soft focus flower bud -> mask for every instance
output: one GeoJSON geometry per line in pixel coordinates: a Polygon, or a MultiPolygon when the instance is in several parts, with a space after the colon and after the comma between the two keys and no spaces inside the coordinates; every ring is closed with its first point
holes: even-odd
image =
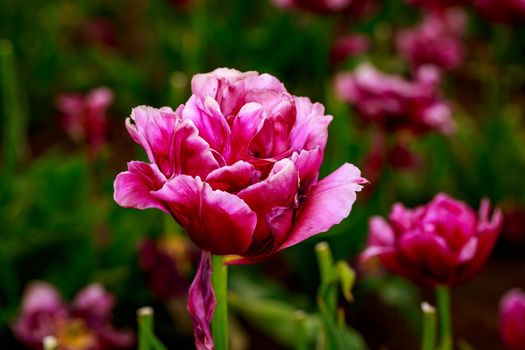
{"type": "Polygon", "coordinates": [[[65,94],[58,96],[56,103],[57,108],[62,113],[61,124],[63,128],[73,139],[85,142],[91,152],[96,152],[107,142],[107,121],[106,112],[113,100],[113,94],[111,90],[107,88],[97,88],[86,95],[72,94],[65,94]]]}
{"type": "Polygon", "coordinates": [[[451,109],[445,101],[440,98],[438,88],[439,72],[435,67],[426,65],[419,68],[416,73],[416,81],[408,81],[396,76],[383,74],[370,64],[360,64],[353,73],[347,72],[340,73],[335,79],[335,91],[340,98],[354,106],[361,118],[366,121],[378,124],[387,131],[406,129],[416,133],[426,132],[432,130],[437,130],[446,134],[453,132],[454,126],[451,109]]]}
{"type": "Polygon", "coordinates": [[[510,350],[525,350],[525,293],[519,289],[512,289],[503,296],[500,303],[500,315],[499,324],[501,336],[506,347],[510,350]]]}
{"type": "Polygon", "coordinates": [[[462,63],[463,57],[462,36],[465,20],[465,16],[461,10],[451,9],[438,15],[436,14],[427,15],[424,21],[417,27],[412,29],[401,31],[396,38],[397,47],[402,56],[410,62],[411,66],[415,69],[423,65],[431,64],[441,69],[447,70],[454,69],[462,63]]]}
{"type": "Polygon", "coordinates": [[[502,213],[497,209],[489,219],[489,203],[485,199],[482,203],[478,217],[465,203],[453,199],[445,194],[438,194],[429,204],[409,210],[399,203],[394,205],[387,220],[377,216],[370,219],[368,245],[361,258],[365,261],[373,257],[378,257],[386,269],[409,279],[418,284],[431,286],[442,285],[453,286],[471,279],[483,265],[491,252],[502,226],[502,213]]]}
{"type": "Polygon", "coordinates": [[[133,333],[115,330],[110,322],[114,301],[113,296],[106,291],[100,284],[91,284],[77,294],[72,306],[68,307],[61,299],[59,294],[53,286],[44,282],[37,282],[30,285],[24,295],[22,302],[20,316],[14,323],[12,327],[15,335],[21,342],[33,349],[41,349],[45,338],[51,336],[55,338],[60,349],[94,349],[98,350],[130,348],[134,342],[133,333]]]}
{"type": "Polygon", "coordinates": [[[364,180],[355,166],[346,164],[319,182],[318,175],[328,137],[327,128],[332,118],[324,114],[324,107],[318,103],[313,103],[307,98],[290,95],[281,82],[271,75],[222,68],[207,74],[196,75],[192,81],[192,97],[175,111],[167,107],[159,109],[144,106],[135,108],[126,123],[131,137],[144,148],[149,159],[148,163],[135,161],[128,163],[128,171],[118,175],[115,181],[115,200],[122,206],[141,209],[150,208],[160,209],[171,215],[183,226],[194,243],[201,249],[220,255],[235,254],[252,260],[261,259],[321,232],[325,232],[348,215],[364,180]]]}

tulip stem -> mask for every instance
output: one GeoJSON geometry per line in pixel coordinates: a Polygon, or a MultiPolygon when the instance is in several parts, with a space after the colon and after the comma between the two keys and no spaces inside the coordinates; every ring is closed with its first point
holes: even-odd
{"type": "Polygon", "coordinates": [[[436,309],[428,303],[424,302],[420,305],[423,313],[423,323],[422,346],[422,350],[435,350],[436,342],[436,322],[437,324],[436,316],[436,309]]]}
{"type": "Polygon", "coordinates": [[[217,350],[228,350],[228,325],[227,302],[227,265],[224,264],[224,257],[217,255],[212,255],[212,284],[217,302],[212,321],[212,330],[215,348],[217,350]]]}
{"type": "Polygon", "coordinates": [[[451,350],[453,341],[452,340],[451,314],[450,309],[450,291],[448,287],[444,286],[437,286],[436,289],[436,298],[438,313],[439,314],[440,332],[441,337],[440,344],[440,350],[451,350]]]}

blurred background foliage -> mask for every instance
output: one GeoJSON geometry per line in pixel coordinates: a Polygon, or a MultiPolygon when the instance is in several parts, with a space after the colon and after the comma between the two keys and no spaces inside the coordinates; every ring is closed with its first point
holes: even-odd
{"type": "MultiPolygon", "coordinates": [[[[25,285],[35,279],[52,282],[68,300],[87,283],[101,281],[116,297],[115,324],[133,328],[136,308],[149,304],[156,308],[158,335],[167,344],[193,345],[179,297],[160,298],[148,287],[148,278],[140,266],[139,247],[143,239],[180,234],[180,230],[159,212],[121,209],[112,201],[112,183],[116,173],[123,170],[127,159],[145,159],[125,132],[124,119],[135,105],[176,106],[189,98],[191,75],[223,67],[271,73],[280,79],[291,93],[322,102],[333,117],[323,171],[325,175],[346,160],[359,166],[368,177],[363,164],[373,145],[376,128],[361,125],[350,107],[336,98],[331,84],[337,71],[354,69],[360,62],[369,61],[387,72],[408,76],[411,68],[397,55],[392,37],[399,29],[417,24],[422,16],[421,11],[400,0],[383,1],[367,17],[353,18],[347,14],[320,15],[279,9],[266,0],[249,1],[87,0],[66,1],[52,0],[28,1],[0,0],[0,46],[2,93],[2,164],[0,176],[0,344],[10,349],[19,348],[8,326],[16,316],[25,285]],[[108,111],[109,141],[97,156],[90,155],[84,145],[73,142],[59,126],[59,114],[54,104],[58,95],[67,92],[86,92],[98,86],[107,86],[114,92],[114,102],[108,111]],[[330,51],[338,36],[359,33],[370,38],[371,50],[337,63],[330,60],[330,51]]],[[[495,259],[510,260],[516,274],[503,281],[498,291],[523,282],[523,256],[525,201],[525,137],[525,27],[487,22],[469,9],[464,45],[466,58],[461,68],[443,75],[442,94],[451,104],[458,131],[450,136],[433,133],[403,141],[419,165],[403,168],[385,165],[355,205],[350,217],[336,228],[258,266],[233,267],[231,283],[235,330],[241,348],[288,347],[286,335],[271,333],[266,324],[300,309],[313,311],[319,279],[313,245],[327,239],[336,258],[353,260],[366,241],[368,218],[372,215],[385,215],[396,200],[411,206],[428,201],[436,192],[447,192],[477,208],[481,197],[488,197],[514,218],[518,233],[501,240],[495,259]],[[274,306],[253,309],[252,299],[267,302],[274,306]]],[[[354,305],[348,306],[347,320],[362,332],[371,349],[386,344],[394,348],[412,348],[418,333],[420,293],[406,281],[380,275],[358,279],[354,305]],[[385,320],[403,319],[391,329],[373,318],[385,313],[377,304],[388,305],[385,320]]],[[[487,323],[495,324],[495,313],[487,323]]]]}

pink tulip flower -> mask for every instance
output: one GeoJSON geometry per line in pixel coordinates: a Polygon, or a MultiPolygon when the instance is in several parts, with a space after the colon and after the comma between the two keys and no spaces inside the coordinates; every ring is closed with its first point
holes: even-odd
{"type": "Polygon", "coordinates": [[[346,164],[319,182],[318,175],[327,139],[327,129],[332,117],[324,115],[324,107],[305,98],[290,95],[279,81],[271,75],[252,72],[242,73],[232,69],[218,69],[211,73],[196,75],[192,81],[192,97],[174,111],[168,107],[158,109],[143,106],[135,108],[126,122],[130,136],[145,149],[149,162],[132,161],[127,170],[116,177],[114,198],[121,206],[141,209],[157,208],[173,216],[176,221],[183,226],[194,243],[203,250],[220,255],[239,255],[251,260],[264,258],[328,229],[347,217],[364,180],[355,166],[346,164]]]}
{"type": "Polygon", "coordinates": [[[111,314],[114,304],[114,298],[100,284],[91,284],[78,293],[71,306],[67,306],[61,299],[55,288],[49,284],[42,282],[37,282],[30,285],[26,291],[22,303],[20,316],[14,323],[12,327],[16,337],[27,346],[33,349],[43,349],[43,339],[47,336],[54,336],[57,340],[59,349],[85,350],[126,349],[134,345],[134,337],[132,333],[127,331],[117,331],[111,324],[111,314]]]}
{"type": "Polygon", "coordinates": [[[409,130],[415,133],[421,133],[433,130],[437,130],[445,134],[451,134],[454,130],[454,124],[451,116],[452,112],[448,104],[440,98],[438,90],[439,74],[438,70],[432,66],[424,66],[418,69],[415,81],[408,81],[396,76],[383,74],[370,64],[360,64],[353,73],[343,72],[336,76],[334,85],[337,95],[343,100],[354,106],[360,116],[364,121],[377,124],[388,131],[397,130],[409,130]]]}
{"type": "Polygon", "coordinates": [[[431,286],[443,285],[452,286],[465,282],[474,277],[483,265],[491,252],[502,226],[502,213],[497,209],[489,219],[489,201],[483,200],[478,218],[474,211],[464,203],[453,199],[445,194],[438,194],[429,204],[409,210],[399,203],[394,205],[387,220],[377,216],[370,219],[368,245],[361,258],[364,261],[377,256],[385,268],[390,271],[422,285],[431,286]]]}
{"type": "Polygon", "coordinates": [[[91,91],[84,96],[79,94],[63,94],[57,97],[56,106],[62,115],[61,124],[64,130],[74,139],[80,141],[85,142],[89,150],[96,153],[107,141],[107,121],[106,112],[113,100],[113,94],[111,90],[107,88],[98,88],[91,91]]]}
{"type": "Polygon", "coordinates": [[[510,350],[525,350],[525,293],[519,289],[512,289],[503,296],[500,303],[500,314],[499,323],[501,336],[506,347],[510,350]]]}
{"type": "Polygon", "coordinates": [[[118,174],[114,184],[114,199],[122,206],[140,209],[157,208],[171,215],[187,232],[192,241],[204,251],[194,280],[189,290],[188,309],[192,319],[197,350],[214,349],[209,326],[216,300],[210,282],[211,271],[210,254],[240,256],[237,263],[258,261],[330,228],[348,216],[356,197],[366,180],[361,177],[359,169],[347,163],[322,180],[317,180],[327,140],[327,128],[333,117],[324,114],[324,107],[305,98],[289,94],[282,83],[271,75],[222,68],[206,74],[198,74],[192,78],[192,97],[174,111],[167,106],[159,109],[142,106],[134,109],[126,124],[131,137],[144,148],[148,157],[148,162],[135,161],[128,163],[128,171],[118,174]]]}
{"type": "Polygon", "coordinates": [[[427,64],[431,64],[438,68],[445,70],[450,70],[459,66],[463,60],[463,54],[462,37],[465,21],[465,17],[463,11],[450,9],[444,12],[439,15],[435,14],[428,15],[425,19],[418,27],[402,31],[397,35],[396,39],[397,47],[402,56],[410,62],[411,66],[415,69],[427,64]]]}

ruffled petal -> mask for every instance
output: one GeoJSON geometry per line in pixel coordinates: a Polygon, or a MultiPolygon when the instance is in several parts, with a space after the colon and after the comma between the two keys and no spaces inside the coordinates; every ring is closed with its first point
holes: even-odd
{"type": "Polygon", "coordinates": [[[258,219],[255,214],[245,202],[233,194],[218,190],[213,190],[209,184],[202,182],[199,178],[195,178],[185,175],[179,175],[167,182],[163,188],[152,194],[157,198],[165,203],[174,217],[187,231],[189,236],[196,245],[202,249],[218,255],[237,254],[242,255],[247,249],[252,239],[252,235],[258,219]]]}
{"type": "Polygon", "coordinates": [[[232,127],[232,143],[231,156],[235,160],[242,159],[247,155],[249,146],[252,140],[262,128],[265,120],[265,114],[261,105],[257,103],[249,103],[244,105],[234,119],[232,127]]]}
{"type": "Polygon", "coordinates": [[[211,151],[207,142],[199,136],[199,132],[191,120],[184,120],[177,125],[174,133],[173,140],[170,151],[171,169],[171,174],[184,174],[192,176],[206,177],[210,172],[218,168],[219,164],[211,151]]]}
{"type": "MultiPolygon", "coordinates": [[[[243,199],[257,215],[257,226],[253,238],[252,246],[250,247],[249,254],[260,254],[268,250],[271,250],[274,244],[274,238],[272,235],[272,227],[269,225],[276,219],[275,213],[270,213],[274,207],[292,208],[298,189],[299,176],[294,163],[288,159],[283,159],[275,164],[269,176],[264,180],[249,187],[238,193],[239,198],[243,199]],[[273,221],[269,222],[269,214],[273,221]]],[[[287,216],[289,220],[285,223],[279,219],[279,231],[285,230],[288,231],[292,223],[292,216],[287,216]]]]}
{"type": "Polygon", "coordinates": [[[340,222],[349,215],[353,204],[356,199],[356,192],[360,191],[363,184],[368,182],[361,177],[359,169],[353,165],[346,163],[328,176],[312,187],[310,193],[298,212],[293,229],[286,241],[278,250],[281,250],[296,244],[319,233],[328,231],[334,225],[340,222]]]}
{"type": "Polygon", "coordinates": [[[238,161],[232,165],[219,168],[211,172],[206,179],[206,183],[209,183],[212,188],[232,193],[233,192],[237,192],[247,187],[256,180],[260,174],[259,173],[252,164],[244,161],[238,161]]]}
{"type": "Polygon", "coordinates": [[[135,161],[128,163],[128,172],[123,172],[118,174],[114,182],[114,199],[121,207],[129,207],[139,209],[156,208],[167,212],[167,209],[163,203],[151,195],[151,192],[160,189],[166,180],[164,176],[159,170],[155,164],[150,164],[142,162],[135,161]]]}
{"type": "Polygon", "coordinates": [[[202,99],[196,95],[192,95],[184,107],[182,111],[183,118],[192,120],[198,131],[199,136],[205,140],[209,144],[211,148],[217,151],[221,154],[225,154],[230,141],[230,129],[224,117],[216,100],[208,95],[202,99]]]}
{"type": "Polygon", "coordinates": [[[324,114],[324,106],[319,103],[312,103],[309,98],[303,97],[294,97],[297,114],[297,117],[295,125],[290,135],[291,145],[294,150],[299,151],[303,149],[310,150],[316,148],[324,150],[327,142],[328,134],[328,126],[334,117],[324,114]]]}

